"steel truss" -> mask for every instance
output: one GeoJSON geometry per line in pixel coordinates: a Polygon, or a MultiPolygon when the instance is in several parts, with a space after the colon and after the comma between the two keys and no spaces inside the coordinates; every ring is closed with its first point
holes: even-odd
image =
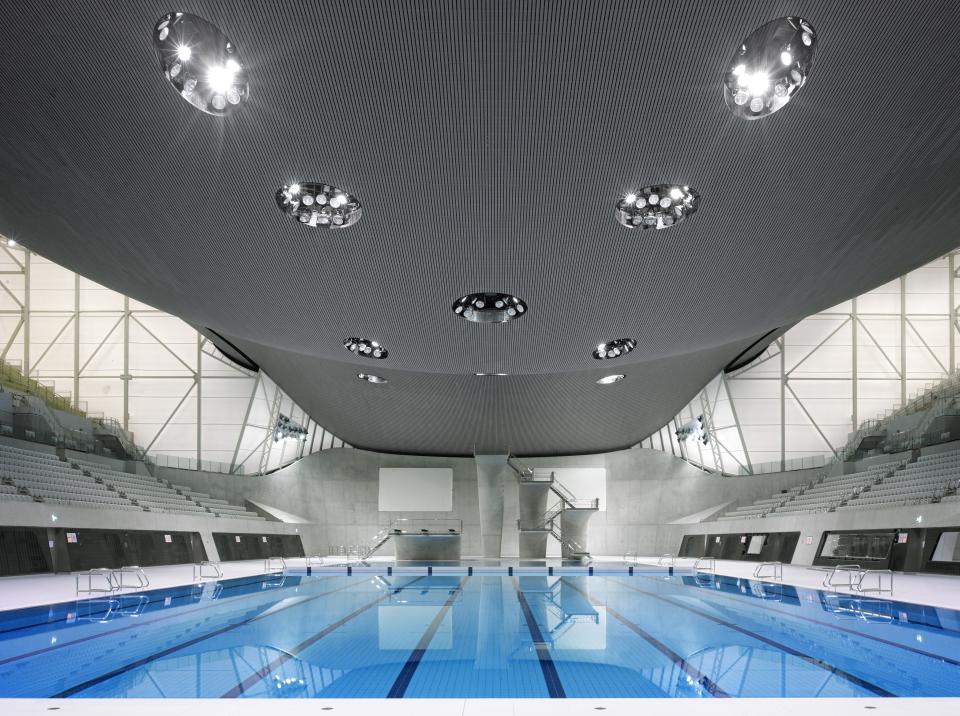
{"type": "Polygon", "coordinates": [[[307,441],[283,441],[274,447],[272,440],[281,403],[290,400],[276,384],[260,373],[245,369],[226,358],[209,340],[193,329],[195,348],[192,360],[184,359],[182,342],[175,347],[157,334],[156,320],[170,318],[169,314],[136,303],[122,296],[122,309],[82,308],[81,275],[56,267],[72,278],[69,290],[57,285],[58,293],[70,292],[72,309],[43,309],[31,304],[31,298],[37,291],[54,290],[40,284],[44,280],[33,275],[38,261],[43,262],[23,247],[12,247],[0,236],[0,263],[4,264],[0,284],[0,319],[16,317],[16,323],[0,330],[0,360],[18,363],[24,375],[45,383],[55,382],[59,393],[68,397],[75,408],[89,413],[86,402],[80,399],[81,378],[93,378],[119,381],[122,388],[122,415],[117,417],[124,430],[131,428],[130,403],[138,380],[190,381],[186,389],[176,396],[178,400],[144,448],[148,452],[175,427],[185,422],[195,423],[195,469],[213,469],[231,473],[240,472],[251,463],[259,473],[290,462],[312,452],[333,447],[348,447],[293,403],[298,418],[309,430],[307,441]],[[242,424],[238,425],[235,447],[230,464],[204,460],[204,428],[224,428],[204,421],[202,400],[205,381],[238,381],[237,388],[246,396],[242,381],[252,384],[242,424]],[[147,336],[157,349],[173,358],[176,369],[150,371],[131,366],[131,328],[147,336]],[[30,334],[39,319],[48,324],[62,318],[50,339],[39,346],[30,334]],[[254,402],[259,395],[271,408],[267,425],[252,421],[254,402]],[[105,370],[97,364],[106,353],[119,349],[123,352],[119,370],[105,370]],[[241,456],[245,436],[264,435],[254,449],[241,456]],[[106,323],[92,338],[96,342],[92,352],[84,355],[81,346],[91,341],[92,326],[106,323]],[[212,360],[218,364],[215,376],[203,367],[212,360]],[[187,415],[183,408],[192,396],[196,407],[187,415]],[[72,358],[64,362],[64,355],[72,352],[72,358]]]}
{"type": "Polygon", "coordinates": [[[639,443],[638,447],[667,450],[710,471],[752,474],[799,467],[789,459],[787,409],[795,407],[803,417],[804,424],[818,436],[825,460],[836,455],[846,441],[847,433],[838,434],[837,425],[819,422],[799,387],[805,382],[837,381],[837,393],[850,395],[849,414],[845,420],[845,430],[855,431],[863,420],[874,416],[861,414],[862,395],[871,383],[898,383],[899,393],[887,413],[907,403],[918,381],[939,381],[956,372],[958,338],[960,334],[960,308],[957,304],[958,257],[960,249],[895,280],[898,310],[863,310],[864,297],[891,296],[890,291],[871,292],[808,318],[801,324],[808,328],[815,322],[830,324],[824,338],[811,347],[793,339],[798,333],[799,325],[774,342],[750,364],[729,374],[721,374],[704,387],[670,424],[639,443]],[[765,391],[764,395],[779,394],[779,441],[775,447],[745,436],[756,423],[742,422],[745,398],[734,398],[738,394],[754,395],[756,391],[744,389],[751,380],[777,386],[777,390],[765,391]],[[711,445],[710,455],[675,440],[673,432],[678,425],[694,417],[694,413],[703,414],[711,445]],[[809,369],[810,364],[836,346],[848,347],[850,356],[848,365],[831,365],[830,373],[809,369]],[[908,306],[911,295],[943,293],[942,311],[911,311],[908,306]],[[921,322],[944,321],[948,328],[946,344],[933,343],[920,328],[921,322]],[[878,338],[875,327],[884,322],[895,322],[898,330],[895,346],[878,338]],[[778,463],[757,466],[751,461],[750,452],[768,452],[779,451],[778,463]],[[909,292],[907,283],[926,281],[935,286],[942,285],[940,279],[945,279],[946,290],[909,292]],[[879,358],[881,367],[865,372],[863,365],[865,351],[879,358]],[[727,418],[721,426],[713,423],[719,406],[727,418]],[[911,349],[915,358],[916,366],[910,364],[911,349]]]}

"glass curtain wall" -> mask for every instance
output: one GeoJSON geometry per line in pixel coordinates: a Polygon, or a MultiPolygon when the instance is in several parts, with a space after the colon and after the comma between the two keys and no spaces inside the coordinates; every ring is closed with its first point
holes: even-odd
{"type": "Polygon", "coordinates": [[[829,462],[863,421],[883,417],[955,371],[958,334],[956,289],[959,250],[953,252],[875,289],[801,321],[750,364],[731,373],[716,377],[667,425],[637,446],[668,451],[708,470],[732,474],[751,474],[819,466],[829,462]],[[694,439],[678,442],[674,431],[703,415],[709,437],[707,445],[694,439]]]}
{"type": "Polygon", "coordinates": [[[227,359],[210,342],[184,321],[99,285],[22,248],[2,243],[0,252],[0,360],[53,389],[91,417],[115,418],[136,440],[159,465],[251,474],[269,471],[311,452],[346,445],[319,425],[265,374],[243,369],[227,359]],[[273,440],[278,416],[284,415],[308,429],[306,440],[291,439],[273,440]]]}

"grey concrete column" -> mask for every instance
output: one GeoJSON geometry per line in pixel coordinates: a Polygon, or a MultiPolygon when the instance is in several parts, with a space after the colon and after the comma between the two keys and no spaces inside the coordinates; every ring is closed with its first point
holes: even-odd
{"type": "Polygon", "coordinates": [[[506,455],[479,455],[475,457],[477,473],[478,497],[482,551],[483,558],[500,558],[502,547],[504,503],[504,484],[505,474],[509,469],[506,455]]]}

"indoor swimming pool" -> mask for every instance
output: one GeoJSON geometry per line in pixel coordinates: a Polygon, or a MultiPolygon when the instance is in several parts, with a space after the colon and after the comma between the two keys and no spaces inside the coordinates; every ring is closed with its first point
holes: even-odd
{"type": "Polygon", "coordinates": [[[231,698],[235,697],[512,698],[960,696],[960,612],[708,574],[624,573],[514,574],[268,575],[91,599],[0,613],[0,697],[231,698]]]}

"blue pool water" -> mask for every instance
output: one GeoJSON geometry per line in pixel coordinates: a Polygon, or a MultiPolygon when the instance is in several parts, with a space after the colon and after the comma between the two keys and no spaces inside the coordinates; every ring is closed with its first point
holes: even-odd
{"type": "Polygon", "coordinates": [[[425,576],[395,574],[387,577],[294,575],[247,578],[0,613],[0,697],[539,697],[787,697],[960,696],[960,612],[711,575],[499,576],[450,574],[425,576]]]}

